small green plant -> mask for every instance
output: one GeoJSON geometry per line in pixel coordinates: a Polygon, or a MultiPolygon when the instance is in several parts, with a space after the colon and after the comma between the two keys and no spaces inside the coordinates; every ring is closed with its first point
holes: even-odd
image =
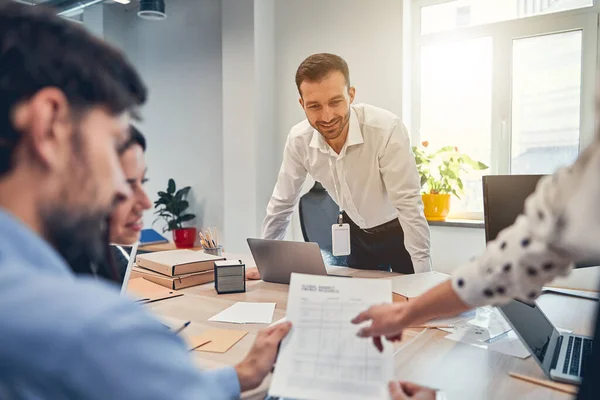
{"type": "Polygon", "coordinates": [[[413,152],[415,157],[417,168],[420,178],[420,182],[423,194],[452,194],[460,199],[460,194],[463,194],[464,189],[464,185],[461,177],[466,173],[488,169],[488,166],[479,161],[475,161],[465,154],[460,152],[456,146],[446,146],[436,151],[429,151],[429,142],[425,141],[421,143],[422,147],[413,146],[413,152]]]}
{"type": "Polygon", "coordinates": [[[195,218],[195,215],[190,213],[185,213],[189,206],[189,204],[186,198],[191,188],[189,186],[176,190],[176,185],[174,179],[169,179],[167,190],[158,192],[159,199],[154,202],[154,205],[156,209],[155,214],[160,217],[156,220],[163,218],[167,223],[162,232],[171,231],[175,229],[182,229],[184,222],[189,221],[195,218]]]}

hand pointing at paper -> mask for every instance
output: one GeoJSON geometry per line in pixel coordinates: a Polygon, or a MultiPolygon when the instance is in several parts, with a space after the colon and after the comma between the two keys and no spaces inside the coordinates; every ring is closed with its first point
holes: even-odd
{"type": "Polygon", "coordinates": [[[447,281],[435,287],[424,294],[406,303],[396,303],[373,306],[361,313],[352,320],[355,325],[371,320],[371,325],[363,328],[357,333],[361,337],[372,337],[375,345],[381,351],[382,347],[380,337],[385,337],[389,340],[399,340],[403,330],[411,326],[420,325],[435,318],[459,314],[471,308],[463,302],[453,290],[451,282],[447,281]]]}

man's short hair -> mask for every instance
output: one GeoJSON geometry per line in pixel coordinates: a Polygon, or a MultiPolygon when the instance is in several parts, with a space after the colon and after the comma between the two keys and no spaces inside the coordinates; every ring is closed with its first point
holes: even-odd
{"type": "Polygon", "coordinates": [[[340,71],[344,76],[347,87],[350,87],[350,79],[348,66],[345,60],[338,55],[327,53],[318,53],[310,56],[301,63],[297,70],[295,79],[298,90],[301,96],[300,86],[303,81],[319,82],[334,71],[340,71]]]}
{"type": "Polygon", "coordinates": [[[122,53],[94,36],[77,24],[56,16],[52,10],[42,6],[31,6],[0,0],[0,177],[12,168],[14,152],[22,135],[13,126],[11,114],[18,103],[30,98],[43,88],[54,87],[62,91],[75,111],[84,112],[92,106],[102,106],[115,116],[127,111],[134,112],[136,108],[146,101],[147,89],[133,66],[127,61],[122,53]]]}

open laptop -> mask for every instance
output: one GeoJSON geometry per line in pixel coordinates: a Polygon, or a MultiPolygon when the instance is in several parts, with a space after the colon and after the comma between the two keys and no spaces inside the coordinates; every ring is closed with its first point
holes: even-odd
{"type": "Polygon", "coordinates": [[[138,243],[135,243],[130,250],[128,254],[125,250],[124,255],[128,259],[128,263],[127,267],[121,286],[121,295],[126,294],[127,287],[133,267],[134,266],[138,248],[138,243]]]}
{"type": "MultiPolygon", "coordinates": [[[[577,384],[581,382],[584,361],[591,352],[593,344],[592,338],[584,336],[565,333],[561,334],[549,320],[536,303],[529,304],[516,300],[512,300],[508,303],[498,307],[528,350],[547,376],[553,380],[577,384]]],[[[534,192],[541,175],[507,175],[505,176],[484,176],[483,181],[485,225],[486,241],[494,240],[501,231],[514,223],[517,217],[523,213],[525,200],[534,192]]]]}
{"type": "Polygon", "coordinates": [[[499,307],[500,310],[528,350],[547,376],[553,380],[578,384],[580,383],[585,361],[592,351],[593,341],[591,337],[565,333],[560,333],[536,304],[527,304],[513,299],[508,303],[499,307]]]}
{"type": "Polygon", "coordinates": [[[317,275],[342,276],[328,274],[318,244],[311,242],[301,242],[258,239],[248,238],[247,242],[263,281],[277,283],[289,284],[292,272],[317,275]]]}

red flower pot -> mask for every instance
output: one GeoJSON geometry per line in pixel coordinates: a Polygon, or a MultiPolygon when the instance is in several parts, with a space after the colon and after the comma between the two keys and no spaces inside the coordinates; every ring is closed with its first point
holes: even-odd
{"type": "Polygon", "coordinates": [[[173,237],[175,244],[177,248],[193,248],[196,240],[197,231],[195,227],[191,228],[173,229],[173,237]]]}

